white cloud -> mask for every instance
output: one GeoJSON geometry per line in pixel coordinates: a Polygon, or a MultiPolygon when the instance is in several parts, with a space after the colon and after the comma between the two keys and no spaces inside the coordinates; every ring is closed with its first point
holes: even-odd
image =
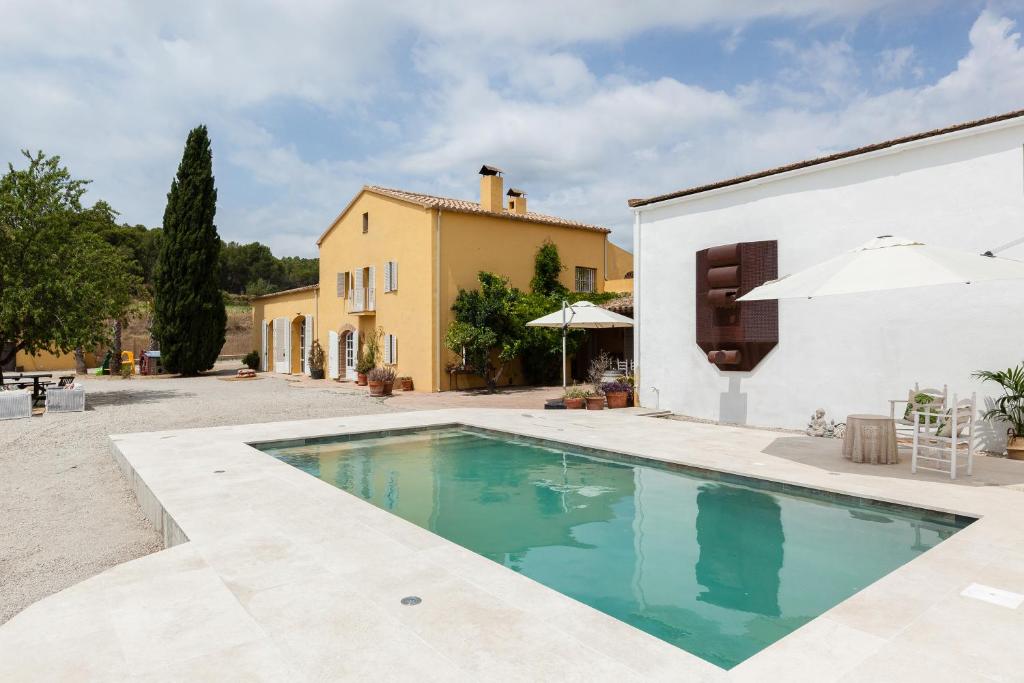
{"type": "Polygon", "coordinates": [[[876,72],[881,81],[892,82],[898,81],[909,75],[916,79],[923,78],[924,71],[918,60],[914,46],[910,45],[897,48],[883,50],[879,56],[879,61],[876,72]]]}
{"type": "MultiPolygon", "coordinates": [[[[392,3],[328,2],[314,0],[164,4],[39,0],[5,6],[0,29],[0,160],[16,160],[17,148],[31,147],[62,154],[75,174],[94,179],[90,195],[108,199],[128,221],[157,225],[188,127],[204,121],[211,127],[220,193],[219,227],[226,238],[262,240],[287,253],[314,253],[314,239],[363,182],[379,182],[471,197],[476,193],[475,165],[485,160],[508,168],[510,180],[530,191],[531,207],[614,226],[619,242],[629,239],[628,197],[656,193],[903,132],[1018,107],[1024,57],[1011,23],[994,10],[981,13],[971,32],[971,46],[954,71],[931,83],[869,96],[848,41],[779,44],[789,52],[789,69],[769,78],[720,90],[644,74],[628,64],[612,75],[595,75],[580,47],[618,46],[650,29],[714,31],[728,51],[758,19],[851,23],[872,12],[907,14],[931,9],[935,0],[737,0],[606,2],[533,0],[509,4],[406,0],[392,3]],[[346,155],[290,140],[287,125],[269,125],[260,108],[281,103],[301,103],[347,127],[356,122],[388,145],[346,155]]],[[[913,56],[891,55],[886,73],[916,68],[913,56]]]]}

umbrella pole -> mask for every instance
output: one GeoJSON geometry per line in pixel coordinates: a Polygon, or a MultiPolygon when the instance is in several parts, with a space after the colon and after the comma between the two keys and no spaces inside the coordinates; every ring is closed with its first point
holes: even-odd
{"type": "Polygon", "coordinates": [[[566,317],[566,303],[563,299],[562,306],[562,346],[563,362],[562,367],[563,393],[567,387],[567,379],[566,364],[567,360],[566,353],[566,332],[567,328],[566,317]]]}

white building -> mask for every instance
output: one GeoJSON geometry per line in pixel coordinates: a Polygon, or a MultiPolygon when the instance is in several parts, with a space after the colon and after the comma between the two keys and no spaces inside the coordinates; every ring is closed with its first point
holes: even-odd
{"type": "MultiPolygon", "coordinates": [[[[748,425],[802,428],[818,406],[839,422],[851,413],[889,413],[889,398],[904,397],[915,381],[926,387],[947,385],[962,397],[977,390],[981,406],[998,389],[970,378],[973,370],[1007,368],[1024,360],[1024,280],[957,285],[779,302],[777,346],[749,372],[726,371],[716,367],[696,344],[696,252],[718,245],[769,240],[777,240],[779,276],[794,272],[858,246],[879,235],[892,234],[942,246],[1024,260],[1024,110],[656,197],[629,201],[635,212],[635,349],[642,404],[696,417],[748,425]]],[[[1006,436],[986,425],[981,431],[986,446],[1002,448],[1006,436]]]]}

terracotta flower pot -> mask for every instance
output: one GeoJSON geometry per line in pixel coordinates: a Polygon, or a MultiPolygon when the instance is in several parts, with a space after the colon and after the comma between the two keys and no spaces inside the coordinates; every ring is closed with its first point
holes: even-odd
{"type": "Polygon", "coordinates": [[[401,387],[402,391],[413,391],[413,380],[410,378],[406,379],[401,379],[401,387]]]}
{"type": "Polygon", "coordinates": [[[356,384],[359,386],[367,386],[367,375],[364,373],[360,373],[356,372],[356,384]]]}
{"type": "Polygon", "coordinates": [[[605,396],[592,396],[585,399],[586,403],[586,410],[603,410],[605,402],[605,396]]]}
{"type": "Polygon", "coordinates": [[[368,381],[369,393],[372,396],[384,396],[384,383],[371,381],[369,383],[368,381]]]}
{"type": "Polygon", "coordinates": [[[393,390],[394,382],[383,382],[383,395],[388,396],[393,394],[393,390]]]}
{"type": "Polygon", "coordinates": [[[585,400],[584,398],[566,398],[562,400],[566,409],[584,409],[585,400]]]}
{"type": "Polygon", "coordinates": [[[610,392],[606,394],[608,409],[623,408],[627,407],[628,401],[628,392],[622,391],[624,392],[610,392]]]}
{"type": "Polygon", "coordinates": [[[1024,436],[1011,436],[1008,437],[1007,450],[1007,458],[1014,460],[1024,460],[1024,436]]]}

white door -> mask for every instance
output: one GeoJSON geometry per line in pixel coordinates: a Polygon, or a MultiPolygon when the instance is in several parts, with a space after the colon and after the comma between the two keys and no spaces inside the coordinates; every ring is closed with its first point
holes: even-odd
{"type": "Polygon", "coordinates": [[[355,364],[356,366],[356,351],[358,347],[358,332],[352,331],[345,335],[344,346],[344,353],[345,373],[347,378],[354,379],[356,375],[355,364]]]}
{"type": "Polygon", "coordinates": [[[303,362],[302,369],[305,374],[309,375],[311,372],[308,361],[310,354],[314,331],[314,317],[310,314],[306,314],[304,325],[303,362]]]}
{"type": "Polygon", "coordinates": [[[262,319],[261,324],[261,371],[268,371],[268,321],[262,319]]]}
{"type": "Polygon", "coordinates": [[[329,364],[328,368],[329,372],[329,378],[333,379],[337,379],[339,375],[339,343],[338,334],[332,330],[328,334],[329,355],[329,364]]]}
{"type": "Polygon", "coordinates": [[[274,333],[274,371],[280,373],[288,373],[290,370],[290,326],[287,318],[278,318],[273,321],[274,333]]]}

